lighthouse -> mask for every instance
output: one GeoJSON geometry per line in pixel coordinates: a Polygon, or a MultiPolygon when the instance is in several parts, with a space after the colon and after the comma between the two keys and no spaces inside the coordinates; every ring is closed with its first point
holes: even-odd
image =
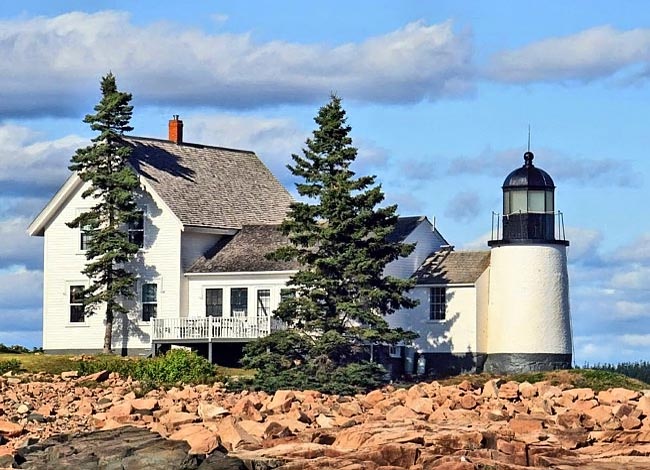
{"type": "Polygon", "coordinates": [[[569,243],[564,237],[561,213],[555,211],[555,185],[550,175],[533,164],[534,154],[528,150],[524,155],[524,164],[510,173],[503,183],[503,214],[497,215],[496,232],[488,243],[491,248],[488,313],[487,318],[487,357],[484,367],[485,372],[510,373],[570,368],[572,361],[572,342],[566,249],[569,243]]]}

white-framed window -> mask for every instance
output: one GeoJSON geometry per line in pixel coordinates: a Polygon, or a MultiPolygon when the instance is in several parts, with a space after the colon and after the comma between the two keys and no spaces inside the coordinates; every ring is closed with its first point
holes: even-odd
{"type": "Polygon", "coordinates": [[[85,322],[85,308],[83,303],[85,286],[83,285],[69,285],[69,323],[81,323],[85,322]]]}
{"type": "Polygon", "coordinates": [[[270,289],[257,289],[257,317],[266,317],[270,316],[271,312],[270,310],[271,306],[271,302],[270,297],[271,297],[271,293],[270,289]]]}
{"type": "Polygon", "coordinates": [[[79,249],[82,251],[86,251],[88,248],[88,242],[90,241],[91,237],[88,226],[82,226],[84,227],[80,227],[79,231],[80,235],[80,242],[79,249]]]}
{"type": "Polygon", "coordinates": [[[223,288],[207,288],[205,291],[205,313],[206,317],[210,316],[217,317],[223,317],[223,288]]]}
{"type": "Polygon", "coordinates": [[[429,298],[430,303],[429,320],[445,320],[446,316],[446,287],[430,287],[429,298]]]}
{"type": "Polygon", "coordinates": [[[142,321],[148,322],[157,316],[157,311],[158,301],[157,297],[158,291],[158,285],[154,283],[146,283],[142,285],[142,321]]]}
{"type": "Polygon", "coordinates": [[[248,315],[248,288],[234,287],[230,289],[230,295],[231,317],[244,317],[248,315]]]}
{"type": "Polygon", "coordinates": [[[137,245],[138,247],[143,248],[144,246],[144,228],[145,210],[139,210],[135,219],[129,222],[127,228],[128,232],[128,236],[129,242],[137,245]]]}

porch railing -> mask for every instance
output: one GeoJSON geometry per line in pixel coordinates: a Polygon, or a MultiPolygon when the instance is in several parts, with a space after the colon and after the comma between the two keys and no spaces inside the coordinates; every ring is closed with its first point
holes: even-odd
{"type": "Polygon", "coordinates": [[[215,317],[157,318],[153,320],[152,341],[167,340],[189,340],[194,341],[199,340],[214,341],[212,340],[254,339],[266,336],[275,331],[286,328],[282,322],[274,317],[262,316],[256,318],[242,317],[215,317]]]}

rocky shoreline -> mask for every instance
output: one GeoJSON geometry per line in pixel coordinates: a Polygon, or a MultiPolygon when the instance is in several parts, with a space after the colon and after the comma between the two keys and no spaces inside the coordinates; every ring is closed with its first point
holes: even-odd
{"type": "Polygon", "coordinates": [[[436,382],[416,384],[407,389],[390,386],[357,396],[325,395],[315,391],[279,391],[271,395],[261,392],[228,393],[221,384],[154,390],[138,398],[139,383],[104,372],[81,378],[72,372],[55,377],[40,375],[32,376],[0,377],[0,468],[76,468],[80,470],[99,468],[136,469],[267,469],[424,470],[531,469],[538,468],[579,469],[650,469],[650,391],[638,392],[620,388],[599,392],[543,382],[535,384],[490,380],[478,388],[468,381],[449,387],[436,382]]]}

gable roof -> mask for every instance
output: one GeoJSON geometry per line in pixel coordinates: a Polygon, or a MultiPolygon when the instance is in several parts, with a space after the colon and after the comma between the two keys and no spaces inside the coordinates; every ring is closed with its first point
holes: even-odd
{"type": "Polygon", "coordinates": [[[392,242],[403,242],[408,236],[412,232],[416,229],[419,224],[428,219],[424,216],[406,216],[404,217],[398,217],[394,230],[387,237],[387,241],[392,242]]]}
{"type": "Polygon", "coordinates": [[[300,266],[296,261],[282,261],[268,260],[265,256],[279,248],[289,244],[289,240],[279,229],[279,225],[245,225],[236,235],[224,237],[203,256],[198,259],[186,272],[191,273],[247,272],[298,270],[300,266]]]}
{"type": "Polygon", "coordinates": [[[474,283],[488,267],[490,260],[490,251],[451,251],[454,250],[450,247],[438,251],[429,256],[413,275],[416,280],[417,284],[461,284],[474,283]]]}
{"type": "Polygon", "coordinates": [[[179,144],[166,140],[128,136],[123,139],[132,146],[131,164],[170,208],[185,226],[236,229],[252,224],[278,224],[283,220],[293,200],[289,193],[253,152],[186,143],[179,144]]]}

